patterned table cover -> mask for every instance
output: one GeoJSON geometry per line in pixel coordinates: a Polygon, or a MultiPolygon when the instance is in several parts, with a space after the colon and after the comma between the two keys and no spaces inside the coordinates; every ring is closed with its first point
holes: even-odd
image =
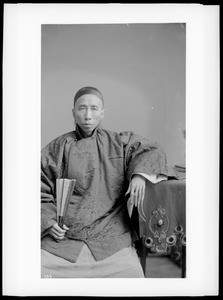
{"type": "Polygon", "coordinates": [[[139,234],[145,247],[150,250],[151,253],[164,254],[168,252],[174,257],[181,262],[180,265],[184,268],[182,277],[185,277],[186,243],[186,179],[182,179],[178,180],[174,179],[169,179],[156,184],[148,182],[146,186],[146,190],[144,200],[138,209],[139,219],[139,234]]]}

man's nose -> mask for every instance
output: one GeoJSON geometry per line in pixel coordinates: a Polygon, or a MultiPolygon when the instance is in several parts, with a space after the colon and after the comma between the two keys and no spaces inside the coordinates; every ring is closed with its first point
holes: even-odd
{"type": "Polygon", "coordinates": [[[90,120],[91,118],[91,111],[90,110],[86,110],[85,118],[86,120],[90,120]]]}

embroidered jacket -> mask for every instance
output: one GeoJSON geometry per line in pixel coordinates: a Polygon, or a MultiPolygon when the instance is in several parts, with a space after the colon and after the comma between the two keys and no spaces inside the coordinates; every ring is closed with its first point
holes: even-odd
{"type": "Polygon", "coordinates": [[[67,133],[50,142],[42,151],[41,161],[41,247],[51,253],[70,261],[75,262],[81,249],[86,242],[96,260],[101,260],[111,255],[121,249],[130,245],[132,241],[132,234],[130,222],[127,211],[125,194],[132,175],[136,173],[155,174],[167,174],[165,154],[157,143],[151,142],[131,132],[116,133],[102,129],[96,128],[92,136],[87,138],[82,138],[78,130],[67,133]],[[76,179],[76,184],[64,223],[69,229],[64,240],[57,242],[46,232],[56,221],[56,178],[76,179]]]}

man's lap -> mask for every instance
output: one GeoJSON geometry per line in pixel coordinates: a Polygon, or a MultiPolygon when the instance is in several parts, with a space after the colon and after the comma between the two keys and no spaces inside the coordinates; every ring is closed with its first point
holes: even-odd
{"type": "Polygon", "coordinates": [[[101,278],[144,278],[144,274],[135,249],[133,246],[128,247],[121,250],[117,252],[105,259],[101,261],[96,261],[92,255],[87,245],[84,245],[75,264],[52,254],[44,250],[41,250],[41,277],[44,278],[101,278]]]}

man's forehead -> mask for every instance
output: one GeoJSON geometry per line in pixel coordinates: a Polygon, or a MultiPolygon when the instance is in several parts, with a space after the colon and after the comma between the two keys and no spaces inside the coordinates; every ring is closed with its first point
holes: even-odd
{"type": "Polygon", "coordinates": [[[75,105],[83,105],[83,104],[87,105],[102,106],[103,104],[102,100],[97,96],[93,94],[85,94],[83,95],[77,99],[75,105]]]}

